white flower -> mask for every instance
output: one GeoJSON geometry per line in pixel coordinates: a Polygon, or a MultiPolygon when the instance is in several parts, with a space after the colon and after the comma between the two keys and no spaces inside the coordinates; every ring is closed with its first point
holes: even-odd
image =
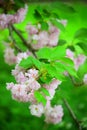
{"type": "Polygon", "coordinates": [[[5,49],[4,58],[5,58],[5,62],[10,65],[17,63],[16,62],[16,57],[14,53],[14,49],[13,49],[9,47],[5,49]]]}
{"type": "Polygon", "coordinates": [[[44,109],[42,104],[39,104],[35,105],[30,105],[29,109],[30,109],[32,115],[34,115],[38,117],[42,117],[40,116],[44,113],[44,109]]]}
{"type": "Polygon", "coordinates": [[[54,108],[50,107],[49,108],[45,110],[45,115],[46,119],[44,120],[48,123],[51,123],[56,124],[62,121],[63,113],[63,109],[61,105],[56,106],[52,107],[54,108]]]}

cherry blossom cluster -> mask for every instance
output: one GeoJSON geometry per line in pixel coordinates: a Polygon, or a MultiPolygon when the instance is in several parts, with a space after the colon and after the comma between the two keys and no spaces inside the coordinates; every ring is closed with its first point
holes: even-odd
{"type": "MultiPolygon", "coordinates": [[[[57,46],[60,32],[60,29],[59,29],[51,23],[49,21],[48,26],[49,24],[49,29],[47,30],[42,30],[41,28],[41,24],[40,23],[36,26],[29,24],[27,25],[26,29],[28,33],[29,37],[28,35],[29,38],[28,39],[29,44],[31,44],[32,48],[36,50],[40,49],[41,48],[46,46],[50,47],[57,46]]],[[[67,22],[66,20],[61,20],[60,22],[65,26],[67,22]]]]}
{"type": "Polygon", "coordinates": [[[77,56],[75,56],[75,53],[69,49],[67,49],[66,52],[66,56],[72,60],[73,60],[75,67],[75,68],[77,71],[79,67],[83,64],[84,64],[84,63],[87,58],[84,54],[80,54],[77,56]]]}
{"type": "Polygon", "coordinates": [[[4,29],[8,27],[9,25],[22,22],[25,18],[27,11],[27,5],[25,5],[25,8],[21,8],[16,12],[18,13],[12,14],[0,14],[0,29],[4,29]]]}
{"type": "Polygon", "coordinates": [[[17,83],[15,85],[12,81],[12,83],[7,83],[7,89],[11,91],[13,99],[22,102],[29,102],[32,104],[29,107],[30,110],[32,115],[34,115],[38,117],[42,116],[43,113],[45,116],[45,121],[48,123],[54,123],[54,124],[58,123],[62,120],[63,114],[63,109],[61,105],[55,105],[53,108],[51,105],[51,101],[53,98],[55,94],[55,90],[57,89],[58,85],[62,84],[61,83],[61,81],[54,79],[48,84],[44,84],[41,86],[37,79],[39,78],[39,70],[33,68],[26,70],[20,67],[19,64],[22,59],[26,59],[31,54],[30,52],[18,53],[15,57],[14,50],[9,47],[9,48],[6,49],[5,54],[6,62],[10,63],[16,63],[15,69],[13,71],[12,69],[12,74],[15,78],[17,83]],[[44,95],[47,101],[47,102],[45,107],[42,103],[38,103],[34,95],[34,92],[38,90],[39,92],[41,87],[42,87],[48,90],[50,96],[48,96],[44,95]]]}
{"type": "MultiPolygon", "coordinates": [[[[67,57],[71,59],[72,61],[73,59],[75,69],[78,70],[81,65],[84,64],[87,59],[87,58],[84,54],[80,54],[77,56],[75,56],[74,52],[73,52],[69,49],[67,49],[66,52],[67,57]]],[[[84,84],[87,84],[87,74],[84,74],[83,81],[84,84]]],[[[66,74],[67,76],[67,73],[66,74]]]]}

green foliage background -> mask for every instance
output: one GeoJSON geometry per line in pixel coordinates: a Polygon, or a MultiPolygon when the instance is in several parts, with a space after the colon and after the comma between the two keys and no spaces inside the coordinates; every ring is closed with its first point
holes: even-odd
{"type": "MultiPolygon", "coordinates": [[[[53,102],[52,100],[52,104],[62,104],[64,108],[64,114],[63,120],[60,124],[54,125],[46,125],[44,121],[44,117],[40,118],[35,117],[31,115],[28,108],[29,104],[23,103],[19,103],[13,100],[12,100],[10,92],[6,90],[6,82],[9,82],[14,81],[14,77],[11,76],[11,70],[14,66],[9,67],[4,61],[3,52],[4,54],[4,48],[3,43],[2,41],[6,40],[7,42],[8,34],[8,30],[3,30],[5,31],[0,31],[0,130],[9,130],[13,129],[13,130],[17,129],[20,130],[40,130],[38,129],[45,130],[78,130],[78,129],[75,124],[75,123],[71,117],[67,109],[62,101],[62,97],[66,98],[68,101],[77,117],[80,121],[84,120],[84,124],[83,122],[84,127],[83,130],[86,130],[87,128],[87,86],[75,87],[70,80],[71,79],[68,79],[60,85],[60,89],[56,92],[56,97],[55,95],[53,102]]],[[[34,9],[35,9],[37,5],[43,6],[46,8],[50,8],[57,12],[60,18],[61,17],[63,19],[67,19],[68,21],[66,28],[66,31],[61,33],[60,38],[66,40],[68,44],[69,45],[73,44],[73,38],[76,31],[81,28],[87,28],[87,5],[80,3],[80,2],[72,4],[74,9],[77,11],[75,12],[69,10],[65,10],[64,12],[63,8],[56,8],[54,7],[58,5],[58,3],[54,3],[50,2],[52,3],[43,3],[45,4],[37,3],[29,4],[29,10],[26,18],[24,22],[20,24],[16,25],[21,31],[25,30],[25,26],[28,21],[35,22],[35,20],[33,16],[34,9]]],[[[17,39],[19,47],[20,46],[23,50],[27,50],[26,49],[23,45],[20,45],[21,42],[15,34],[15,38],[17,39]]],[[[24,37],[28,38],[24,31],[23,33],[24,37]]],[[[86,66],[85,69],[87,69],[86,66]]],[[[82,73],[84,72],[79,72],[82,73]]]]}

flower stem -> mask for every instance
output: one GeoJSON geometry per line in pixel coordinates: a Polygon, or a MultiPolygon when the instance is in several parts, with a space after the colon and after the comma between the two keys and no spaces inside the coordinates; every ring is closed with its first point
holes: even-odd
{"type": "Polygon", "coordinates": [[[63,101],[69,112],[71,116],[76,124],[78,128],[78,130],[82,130],[82,128],[80,122],[80,120],[79,122],[76,116],[68,102],[64,97],[63,100],[63,101]]]}

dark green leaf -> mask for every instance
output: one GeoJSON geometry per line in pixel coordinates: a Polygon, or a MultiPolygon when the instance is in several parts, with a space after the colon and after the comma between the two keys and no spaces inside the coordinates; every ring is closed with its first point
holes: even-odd
{"type": "Polygon", "coordinates": [[[41,29],[44,30],[48,30],[49,26],[46,22],[41,22],[41,29]]]}
{"type": "Polygon", "coordinates": [[[87,55],[87,42],[81,42],[76,44],[79,46],[80,46],[83,51],[84,51],[85,55],[87,55]]]}
{"type": "Polygon", "coordinates": [[[81,39],[87,39],[87,28],[82,28],[78,30],[75,34],[74,38],[81,39]]]}

